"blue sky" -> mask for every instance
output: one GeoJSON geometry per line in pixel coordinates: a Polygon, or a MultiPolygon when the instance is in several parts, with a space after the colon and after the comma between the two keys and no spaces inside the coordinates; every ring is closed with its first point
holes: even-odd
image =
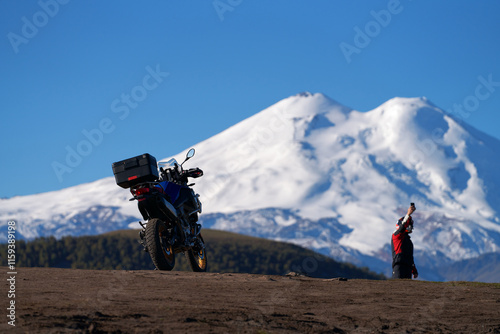
{"type": "Polygon", "coordinates": [[[192,1],[105,1],[42,0],[38,1],[0,1],[0,111],[1,166],[0,198],[56,190],[112,175],[111,162],[148,152],[160,159],[179,153],[284,98],[304,91],[321,92],[351,108],[367,112],[394,96],[412,97],[425,96],[441,108],[456,113],[460,105],[464,111],[460,117],[477,128],[497,138],[500,118],[500,1],[427,1],[423,0],[357,1],[226,0],[192,1]]]}

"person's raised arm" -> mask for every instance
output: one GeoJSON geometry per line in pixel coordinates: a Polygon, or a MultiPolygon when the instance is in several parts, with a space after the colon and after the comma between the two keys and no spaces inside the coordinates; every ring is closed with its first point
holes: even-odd
{"type": "Polygon", "coordinates": [[[415,203],[411,203],[410,207],[409,207],[406,215],[403,220],[403,224],[407,222],[407,221],[411,215],[416,209],[416,208],[414,204],[415,203]]]}

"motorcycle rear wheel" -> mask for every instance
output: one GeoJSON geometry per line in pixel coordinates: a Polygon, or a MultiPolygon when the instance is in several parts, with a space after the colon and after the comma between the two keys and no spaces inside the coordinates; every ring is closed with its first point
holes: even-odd
{"type": "Polygon", "coordinates": [[[191,268],[193,272],[207,272],[207,257],[205,245],[201,233],[198,236],[198,241],[194,247],[190,249],[185,253],[191,268]]]}
{"type": "Polygon", "coordinates": [[[146,233],[145,238],[148,251],[155,266],[159,270],[169,271],[173,269],[175,264],[175,254],[172,246],[169,242],[167,237],[168,235],[168,231],[164,222],[156,218],[148,221],[146,225],[146,233]]]}

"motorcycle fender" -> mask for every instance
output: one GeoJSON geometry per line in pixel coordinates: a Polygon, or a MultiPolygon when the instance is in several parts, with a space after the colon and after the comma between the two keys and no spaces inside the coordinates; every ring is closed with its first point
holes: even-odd
{"type": "Polygon", "coordinates": [[[148,220],[154,218],[159,218],[155,216],[154,206],[148,201],[146,200],[144,201],[138,202],[138,207],[141,214],[144,220],[148,220]]]}

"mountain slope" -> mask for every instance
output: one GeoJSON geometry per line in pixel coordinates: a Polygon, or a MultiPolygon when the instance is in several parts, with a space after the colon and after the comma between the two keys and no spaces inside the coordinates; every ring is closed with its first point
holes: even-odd
{"type": "MultiPolygon", "coordinates": [[[[198,154],[186,164],[204,169],[205,177],[196,180],[195,190],[200,193],[205,212],[199,217],[205,226],[296,243],[341,260],[347,260],[387,273],[390,260],[390,237],[397,219],[403,215],[410,202],[416,202],[414,241],[418,263],[422,263],[421,277],[440,277],[435,271],[456,261],[477,257],[484,253],[500,252],[500,222],[497,209],[500,203],[500,176],[496,171],[500,154],[500,141],[481,132],[447,114],[424,98],[395,98],[368,112],[354,111],[321,94],[303,93],[283,100],[195,146],[198,154]]],[[[31,238],[41,235],[56,235],[90,233],[124,227],[140,219],[135,203],[127,201],[129,193],[115,185],[112,177],[56,192],[15,198],[0,201],[0,217],[2,225],[9,219],[18,219],[20,235],[31,238]]],[[[182,161],[183,153],[175,157],[182,161]]]]}
{"type": "Polygon", "coordinates": [[[450,281],[473,281],[493,283],[498,283],[500,275],[500,253],[488,253],[472,259],[457,261],[443,269],[443,279],[450,281]]]}

